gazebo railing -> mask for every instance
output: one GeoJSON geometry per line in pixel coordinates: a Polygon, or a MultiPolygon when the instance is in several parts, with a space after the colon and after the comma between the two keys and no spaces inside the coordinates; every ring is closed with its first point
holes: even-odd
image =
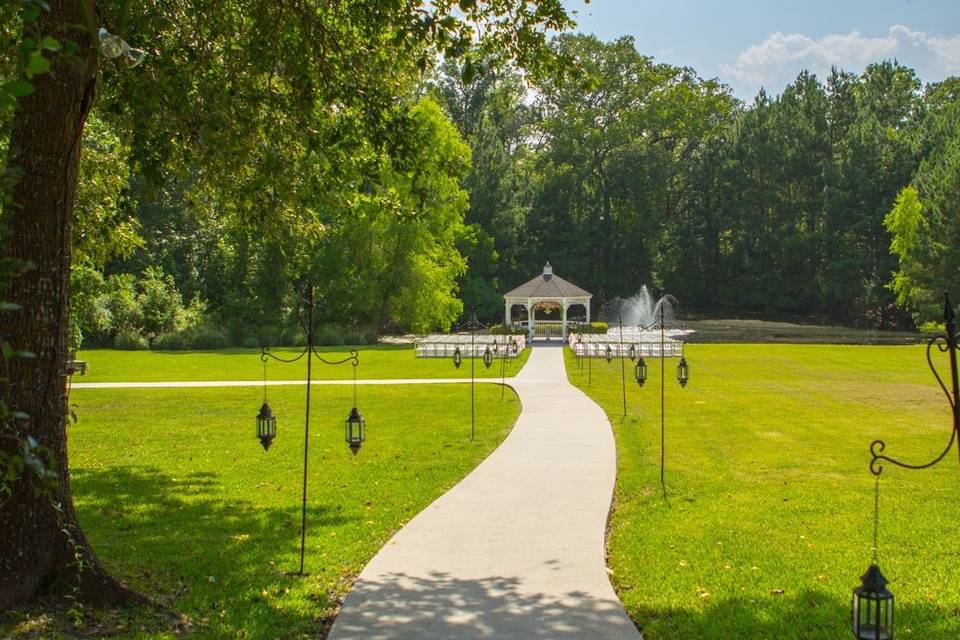
{"type": "Polygon", "coordinates": [[[534,337],[563,338],[563,325],[562,321],[548,320],[536,320],[534,323],[534,337]]]}

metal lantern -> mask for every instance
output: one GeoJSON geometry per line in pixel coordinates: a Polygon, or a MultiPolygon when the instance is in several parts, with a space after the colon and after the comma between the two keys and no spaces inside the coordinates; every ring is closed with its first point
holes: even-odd
{"type": "Polygon", "coordinates": [[[637,345],[631,344],[628,352],[630,360],[633,361],[635,360],[637,356],[637,351],[636,346],[637,345]]]}
{"type": "Polygon", "coordinates": [[[647,377],[647,366],[643,357],[640,357],[635,366],[634,372],[636,381],[641,388],[644,385],[647,377]]]}
{"type": "Polygon", "coordinates": [[[867,571],[861,578],[861,585],[853,589],[852,610],[852,631],[857,640],[893,640],[894,595],[887,589],[887,581],[876,564],[871,564],[867,571]]]}
{"type": "Polygon", "coordinates": [[[365,421],[355,405],[351,410],[349,415],[345,423],[345,440],[355,456],[365,440],[365,421]]]}
{"type": "Polygon", "coordinates": [[[460,348],[456,347],[453,354],[453,362],[456,368],[459,369],[462,363],[462,356],[460,348]]]}
{"type": "Polygon", "coordinates": [[[612,360],[612,349],[610,345],[607,345],[606,350],[606,360],[609,364],[612,360]]]}
{"type": "Polygon", "coordinates": [[[484,353],[483,357],[483,361],[486,368],[489,369],[492,364],[493,360],[493,354],[489,346],[487,346],[484,353]]]}
{"type": "Polygon", "coordinates": [[[510,349],[512,354],[516,355],[518,352],[518,346],[515,340],[511,338],[511,344],[510,349]]]}
{"type": "Polygon", "coordinates": [[[257,431],[257,435],[265,451],[269,449],[276,434],[276,418],[273,413],[271,408],[267,402],[264,402],[256,418],[257,431]]]}
{"type": "Polygon", "coordinates": [[[682,355],[677,368],[677,377],[679,384],[680,382],[681,387],[685,387],[689,379],[689,367],[685,359],[682,355]]]}
{"type": "Polygon", "coordinates": [[[499,345],[497,340],[495,338],[494,340],[494,348],[493,350],[495,354],[499,354],[499,345]]]}

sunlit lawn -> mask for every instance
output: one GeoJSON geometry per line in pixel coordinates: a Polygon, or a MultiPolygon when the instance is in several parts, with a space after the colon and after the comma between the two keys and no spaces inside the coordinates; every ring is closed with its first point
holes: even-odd
{"type": "MultiPolygon", "coordinates": [[[[289,575],[298,568],[304,412],[302,388],[270,388],[270,401],[278,416],[278,436],[267,454],[254,436],[254,417],[262,400],[262,390],[246,388],[190,390],[77,390],[70,395],[80,419],[69,431],[73,491],[79,517],[96,551],[110,570],[142,592],[187,616],[195,638],[321,638],[340,601],[363,566],[398,528],[473,469],[503,439],[519,414],[519,401],[511,390],[501,401],[499,386],[478,385],[477,439],[470,442],[469,385],[359,387],[359,406],[367,422],[367,441],[356,458],[343,441],[343,422],[353,402],[350,387],[324,387],[314,390],[310,458],[306,564],[307,578],[289,575]]],[[[105,636],[118,638],[167,637],[152,615],[110,618],[105,636]]],[[[33,637],[60,637],[52,629],[33,637]]]]}
{"type": "MultiPolygon", "coordinates": [[[[210,380],[259,380],[263,378],[263,366],[259,349],[230,349],[218,351],[124,351],[108,349],[82,350],[77,357],[88,362],[87,375],[74,377],[75,382],[210,380]]],[[[413,345],[373,345],[357,347],[360,361],[356,374],[359,379],[434,378],[468,378],[470,374],[470,360],[465,358],[462,367],[456,370],[450,358],[415,358],[413,345]]],[[[287,364],[270,361],[267,367],[268,378],[275,380],[302,379],[305,375],[305,360],[297,363],[287,364]]],[[[314,361],[313,379],[350,379],[353,374],[351,365],[327,366],[314,361]]],[[[529,356],[529,348],[516,357],[503,359],[505,377],[516,375],[529,356]]],[[[474,362],[475,376],[480,377],[501,377],[501,362],[498,358],[488,370],[484,367],[481,358],[474,362]]],[[[340,360],[350,357],[350,347],[324,347],[316,349],[328,360],[340,360]]],[[[294,357],[300,349],[277,348],[271,352],[286,358],[294,357]]]]}
{"type": "MultiPolygon", "coordinates": [[[[618,447],[618,481],[608,541],[613,584],[646,639],[835,639],[849,637],[850,594],[871,559],[873,478],[868,471],[870,441],[883,437],[888,453],[917,463],[932,459],[944,449],[951,430],[949,406],[928,370],[920,347],[860,347],[815,345],[688,345],[692,381],[682,390],[675,380],[676,359],[666,360],[666,499],[659,483],[660,421],[660,360],[648,359],[650,379],[638,389],[627,359],[628,417],[623,418],[619,361],[593,360],[591,385],[586,364],[581,371],[575,356],[566,352],[569,378],[604,406],[613,424],[618,447]]],[[[955,449],[937,469],[910,472],[888,466],[881,482],[880,559],[896,598],[897,630],[901,637],[946,640],[960,638],[960,467],[955,449]]]]}

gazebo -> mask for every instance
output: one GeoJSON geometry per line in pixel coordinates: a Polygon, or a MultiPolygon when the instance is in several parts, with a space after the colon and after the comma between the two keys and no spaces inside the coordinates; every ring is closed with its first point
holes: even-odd
{"type": "Polygon", "coordinates": [[[527,311],[529,336],[531,340],[536,336],[535,307],[538,303],[547,302],[559,304],[562,310],[562,338],[567,338],[567,314],[570,307],[579,304],[584,306],[586,313],[586,321],[590,322],[590,302],[592,294],[562,278],[553,274],[553,269],[547,261],[542,274],[505,294],[505,325],[511,325],[511,309],[516,305],[523,305],[527,311]]]}

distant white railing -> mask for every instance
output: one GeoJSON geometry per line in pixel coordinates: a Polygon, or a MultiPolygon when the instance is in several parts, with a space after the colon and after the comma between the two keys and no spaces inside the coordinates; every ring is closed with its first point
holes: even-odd
{"type": "MultiPolygon", "coordinates": [[[[621,344],[619,336],[606,334],[585,334],[581,336],[571,333],[568,338],[569,345],[577,356],[606,358],[609,352],[611,357],[621,357],[621,347],[623,356],[630,357],[630,346],[634,347],[635,355],[639,357],[661,357],[661,343],[659,339],[631,340],[625,337],[621,344]]],[[[663,343],[663,357],[682,357],[684,353],[684,343],[667,337],[663,343]]]]}
{"type": "Polygon", "coordinates": [[[432,334],[425,337],[415,343],[415,352],[417,358],[441,358],[452,357],[456,349],[460,349],[461,357],[466,358],[482,358],[489,347],[496,357],[514,358],[520,355],[526,346],[526,335],[476,335],[473,339],[473,348],[471,353],[471,334],[432,334]]]}

